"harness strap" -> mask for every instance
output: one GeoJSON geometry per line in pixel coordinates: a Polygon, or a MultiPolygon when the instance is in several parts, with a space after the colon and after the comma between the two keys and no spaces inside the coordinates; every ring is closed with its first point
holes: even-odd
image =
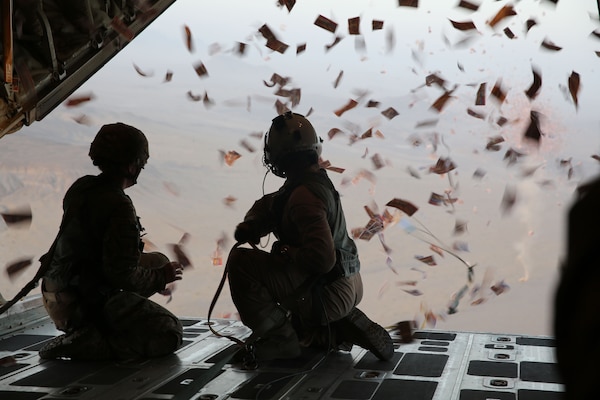
{"type": "MultiPolygon", "coordinates": [[[[230,335],[223,335],[214,330],[210,321],[211,316],[217,301],[221,293],[228,275],[228,268],[226,262],[224,269],[220,282],[209,307],[207,322],[210,330],[215,336],[227,338],[242,347],[246,345],[244,341],[230,335]]],[[[238,242],[233,246],[232,251],[238,247],[243,243],[238,242]]]]}
{"type": "MultiPolygon", "coordinates": [[[[282,325],[290,315],[290,310],[294,308],[294,304],[296,300],[312,290],[318,282],[327,282],[323,275],[319,275],[308,278],[291,294],[284,299],[280,301],[276,309],[278,312],[273,319],[265,319],[261,325],[257,327],[245,341],[230,335],[223,335],[214,330],[210,321],[211,316],[215,306],[224,286],[228,273],[228,268],[226,263],[221,280],[210,304],[207,321],[209,328],[214,335],[226,338],[232,341],[242,347],[247,347],[253,343],[267,332],[273,328],[273,320],[280,320],[282,325]]],[[[238,242],[233,246],[232,251],[244,243],[238,242]]],[[[254,249],[258,250],[254,244],[250,244],[254,249]]]]}

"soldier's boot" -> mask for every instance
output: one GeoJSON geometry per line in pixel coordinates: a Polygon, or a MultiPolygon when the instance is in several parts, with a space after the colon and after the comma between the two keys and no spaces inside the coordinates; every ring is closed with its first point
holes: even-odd
{"type": "Polygon", "coordinates": [[[347,316],[332,324],[336,333],[336,340],[339,345],[337,348],[342,349],[351,343],[359,346],[372,352],[375,356],[381,360],[388,360],[392,358],[394,353],[394,349],[393,342],[388,332],[383,327],[372,321],[361,311],[355,307],[347,316]]]}
{"type": "Polygon", "coordinates": [[[257,361],[263,361],[277,359],[287,359],[299,357],[301,353],[299,340],[296,332],[289,321],[282,326],[272,330],[252,344],[255,356],[257,361]]]}
{"type": "Polygon", "coordinates": [[[261,318],[259,323],[254,327],[253,332],[246,340],[246,346],[233,357],[232,362],[237,363],[241,362],[245,368],[252,369],[257,367],[257,362],[278,359],[288,359],[300,356],[301,352],[299,340],[296,332],[290,320],[290,313],[281,306],[276,306],[268,313],[261,318]]]}
{"type": "Polygon", "coordinates": [[[108,341],[95,327],[85,327],[71,333],[58,336],[46,343],[39,351],[39,357],[44,359],[68,358],[73,360],[90,361],[101,361],[108,360],[113,358],[113,351],[108,341]]]}

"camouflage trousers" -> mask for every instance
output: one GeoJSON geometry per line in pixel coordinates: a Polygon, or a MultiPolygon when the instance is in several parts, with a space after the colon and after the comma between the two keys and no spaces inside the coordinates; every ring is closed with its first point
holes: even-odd
{"type": "Polygon", "coordinates": [[[109,299],[104,308],[101,319],[96,323],[91,323],[60,336],[47,343],[39,352],[40,357],[45,359],[60,358],[69,358],[75,360],[129,360],[164,356],[174,352],[182,344],[183,328],[177,317],[160,305],[146,298],[131,292],[124,292],[118,293],[109,299]]]}
{"type": "MultiPolygon", "coordinates": [[[[58,329],[67,332],[47,343],[39,352],[40,358],[69,358],[79,360],[104,360],[109,359],[126,360],[164,356],[175,351],[182,344],[183,330],[181,323],[177,317],[165,308],[147,298],[132,292],[124,291],[118,292],[108,299],[102,309],[91,315],[89,310],[85,310],[76,296],[68,291],[54,291],[49,280],[45,279],[42,285],[43,300],[48,313],[55,323],[58,329]],[[46,286],[51,286],[48,292],[46,286]]],[[[146,268],[157,268],[164,265],[166,257],[159,253],[146,254],[141,261],[146,268]]]]}
{"type": "MultiPolygon", "coordinates": [[[[232,299],[244,324],[254,330],[277,313],[278,303],[295,294],[296,290],[311,276],[307,268],[291,265],[279,256],[260,250],[244,248],[236,248],[230,252],[227,262],[229,285],[232,299]]],[[[358,273],[350,277],[341,278],[325,286],[316,299],[314,292],[310,291],[296,299],[291,307],[295,327],[298,331],[301,341],[308,334],[312,335],[314,330],[327,329],[327,323],[343,319],[361,300],[363,294],[362,277],[358,273]]]]}

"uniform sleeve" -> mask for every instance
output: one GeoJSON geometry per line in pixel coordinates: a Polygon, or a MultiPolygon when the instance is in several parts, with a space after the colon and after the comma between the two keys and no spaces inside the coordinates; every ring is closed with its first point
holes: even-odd
{"type": "Polygon", "coordinates": [[[332,234],[327,219],[327,212],[325,204],[309,190],[305,186],[300,186],[291,194],[287,205],[289,220],[295,228],[299,240],[290,249],[292,262],[298,265],[304,266],[309,269],[311,273],[321,274],[329,272],[335,264],[336,254],[332,234]]]}
{"type": "Polygon", "coordinates": [[[126,199],[113,209],[113,211],[109,217],[103,243],[102,268],[104,276],[113,287],[139,293],[145,297],[165,288],[166,283],[163,269],[147,269],[140,266],[139,261],[141,253],[139,246],[140,240],[137,218],[135,210],[130,200],[126,199]]]}
{"type": "Polygon", "coordinates": [[[272,210],[274,199],[277,193],[272,193],[264,196],[260,199],[254,202],[253,206],[249,209],[244,218],[244,222],[249,222],[254,228],[261,238],[274,230],[275,219],[272,210]]]}

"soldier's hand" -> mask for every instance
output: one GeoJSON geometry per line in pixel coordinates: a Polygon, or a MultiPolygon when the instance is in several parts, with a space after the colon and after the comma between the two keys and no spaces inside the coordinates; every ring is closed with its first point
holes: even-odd
{"type": "Polygon", "coordinates": [[[163,270],[165,274],[166,284],[177,280],[182,280],[183,267],[178,261],[173,261],[168,263],[163,266],[163,270]]]}
{"type": "Polygon", "coordinates": [[[235,240],[240,243],[247,243],[258,244],[260,240],[259,235],[255,231],[254,227],[250,223],[246,222],[241,222],[243,223],[238,224],[235,230],[234,235],[235,240]]]}
{"type": "Polygon", "coordinates": [[[284,244],[280,241],[275,241],[272,246],[271,250],[271,254],[277,255],[282,257],[289,261],[290,259],[290,254],[289,252],[290,250],[289,246],[284,244]]]}

